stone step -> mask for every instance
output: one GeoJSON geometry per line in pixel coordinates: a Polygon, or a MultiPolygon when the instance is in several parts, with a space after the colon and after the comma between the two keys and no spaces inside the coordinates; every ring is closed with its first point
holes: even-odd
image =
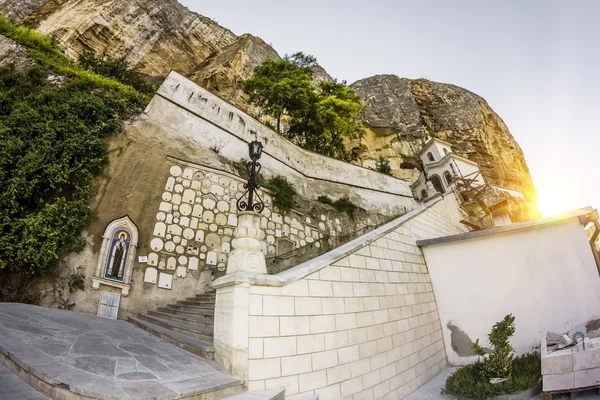
{"type": "Polygon", "coordinates": [[[211,343],[213,342],[214,330],[203,327],[196,326],[192,323],[176,322],[164,319],[159,317],[146,314],[141,314],[137,317],[152,323],[174,331],[180,333],[193,337],[197,339],[211,343]]]}
{"type": "Polygon", "coordinates": [[[198,294],[194,297],[196,298],[216,299],[216,292],[214,292],[210,293],[198,294]]]}
{"type": "Polygon", "coordinates": [[[157,310],[155,311],[149,311],[148,314],[151,315],[168,320],[172,320],[175,322],[190,322],[196,324],[194,325],[203,326],[210,329],[214,329],[213,319],[208,319],[202,316],[198,316],[194,314],[174,312],[170,309],[168,312],[157,310]]]}
{"type": "Polygon", "coordinates": [[[211,304],[203,302],[197,301],[191,301],[185,300],[187,301],[177,301],[176,305],[187,306],[195,307],[211,311],[214,311],[215,307],[215,304],[211,304]]]}
{"type": "Polygon", "coordinates": [[[128,320],[135,325],[158,337],[187,351],[207,359],[214,359],[214,348],[212,343],[205,341],[199,340],[190,336],[177,332],[168,329],[145,320],[135,317],[129,317],[128,320]]]}
{"type": "Polygon", "coordinates": [[[207,324],[214,325],[214,317],[212,314],[208,314],[201,312],[190,310],[186,310],[174,308],[169,308],[161,307],[156,310],[164,313],[180,315],[194,316],[197,320],[197,322],[202,322],[207,324]]]}
{"type": "Polygon", "coordinates": [[[169,309],[172,309],[184,311],[192,312],[203,315],[209,316],[213,316],[214,314],[214,309],[208,309],[204,307],[185,305],[174,304],[170,304],[166,307],[169,309]]]}
{"type": "Polygon", "coordinates": [[[1,391],[0,398],[6,400],[50,400],[49,398],[37,391],[1,364],[0,365],[0,393],[1,391]]]}
{"type": "Polygon", "coordinates": [[[259,391],[240,393],[232,396],[227,397],[221,400],[285,400],[285,388],[279,389],[274,389],[259,391]]]}
{"type": "Polygon", "coordinates": [[[214,301],[210,301],[194,298],[187,298],[187,299],[183,301],[187,302],[191,302],[190,303],[206,305],[210,307],[214,308],[216,304],[214,301]]]}

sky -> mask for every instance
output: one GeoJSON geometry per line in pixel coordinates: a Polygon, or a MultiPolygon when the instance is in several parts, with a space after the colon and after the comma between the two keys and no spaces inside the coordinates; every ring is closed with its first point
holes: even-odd
{"type": "Polygon", "coordinates": [[[356,1],[352,0],[305,0],[301,1],[241,0],[218,1],[180,0],[188,8],[213,19],[236,34],[250,33],[270,43],[281,55],[301,50],[316,57],[331,76],[350,82],[377,74],[392,74],[409,78],[422,78],[458,85],[482,96],[505,122],[523,150],[535,185],[539,191],[538,207],[544,216],[587,206],[600,206],[600,163],[598,159],[600,100],[600,1],[568,0],[563,1],[521,0],[423,0],[419,1],[387,0],[356,1]]]}

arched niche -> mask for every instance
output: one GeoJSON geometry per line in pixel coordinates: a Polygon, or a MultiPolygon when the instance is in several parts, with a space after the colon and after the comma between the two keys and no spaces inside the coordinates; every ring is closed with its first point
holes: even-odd
{"type": "Polygon", "coordinates": [[[139,233],[137,227],[128,216],[124,216],[109,223],[104,232],[102,244],[98,258],[95,273],[92,279],[92,285],[94,289],[99,289],[101,284],[114,287],[121,289],[123,295],[127,296],[129,292],[133,266],[136,250],[138,246],[139,233]]]}

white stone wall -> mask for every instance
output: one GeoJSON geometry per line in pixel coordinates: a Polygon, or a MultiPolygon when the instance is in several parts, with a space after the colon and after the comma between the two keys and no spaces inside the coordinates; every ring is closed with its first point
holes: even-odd
{"type": "MultiPolygon", "coordinates": [[[[465,228],[458,222],[461,218],[454,196],[449,196],[422,208],[426,209],[369,244],[315,272],[283,287],[250,286],[248,386],[249,391],[285,387],[287,395],[292,398],[307,394],[317,394],[321,400],[338,399],[400,399],[417,389],[447,365],[437,307],[430,278],[421,252],[415,240],[464,232],[465,228]]],[[[285,272],[287,277],[294,273],[293,269],[285,272]]]]}
{"type": "Polygon", "coordinates": [[[368,210],[390,215],[396,215],[415,208],[416,204],[407,182],[366,168],[317,154],[294,145],[271,129],[193,82],[175,72],[171,72],[145,110],[148,122],[160,127],[166,141],[183,139],[195,146],[207,149],[218,149],[221,156],[238,163],[243,158],[248,159],[248,143],[256,138],[262,141],[265,146],[261,160],[263,176],[283,175],[292,182],[300,193],[306,197],[315,198],[320,195],[327,195],[335,199],[346,196],[356,204],[368,210]]]}
{"type": "MultiPolygon", "coordinates": [[[[478,339],[487,345],[487,335],[494,324],[510,313],[514,314],[516,331],[510,342],[520,355],[540,345],[540,339],[547,331],[563,333],[580,325],[589,324],[594,330],[600,314],[600,282],[598,269],[584,229],[576,215],[566,219],[544,224],[545,219],[512,225],[500,228],[520,227],[515,230],[450,242],[424,246],[423,250],[431,277],[439,309],[445,346],[450,364],[464,364],[472,362],[476,357],[468,354],[469,348],[454,350],[460,338],[459,329],[473,341],[478,339]]],[[[590,208],[579,214],[592,212],[590,208]]]]}

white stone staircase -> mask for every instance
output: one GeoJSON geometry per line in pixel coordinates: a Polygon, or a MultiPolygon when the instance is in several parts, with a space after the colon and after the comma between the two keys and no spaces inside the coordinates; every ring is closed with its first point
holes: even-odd
{"type": "Polygon", "coordinates": [[[154,335],[187,351],[208,359],[214,359],[214,349],[213,345],[214,327],[215,291],[212,291],[171,304],[166,307],[161,307],[156,310],[141,314],[136,317],[128,317],[130,322],[154,335]]]}

